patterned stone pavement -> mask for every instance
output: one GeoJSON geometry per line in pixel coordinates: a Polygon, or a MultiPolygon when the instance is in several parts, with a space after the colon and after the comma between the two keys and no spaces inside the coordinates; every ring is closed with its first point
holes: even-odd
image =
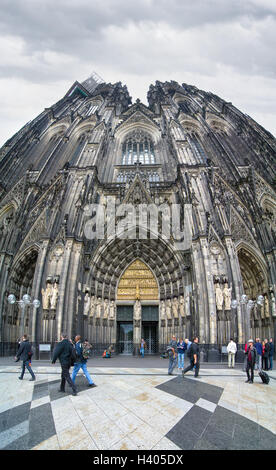
{"type": "Polygon", "coordinates": [[[167,376],[165,368],[116,368],[108,367],[88,368],[98,387],[88,389],[85,377],[79,374],[77,378],[78,395],[73,397],[66,385],[66,394],[58,392],[60,380],[60,367],[33,366],[37,378],[36,382],[29,382],[30,375],[26,373],[23,381],[18,381],[20,365],[0,366],[0,448],[8,450],[26,449],[43,450],[82,450],[161,450],[212,449],[225,450],[262,449],[276,449],[276,371],[268,372],[271,379],[269,385],[263,385],[257,376],[253,385],[245,383],[245,374],[240,370],[202,368],[200,372],[201,378],[195,379],[192,373],[188,373],[183,380],[181,375],[167,376]]]}

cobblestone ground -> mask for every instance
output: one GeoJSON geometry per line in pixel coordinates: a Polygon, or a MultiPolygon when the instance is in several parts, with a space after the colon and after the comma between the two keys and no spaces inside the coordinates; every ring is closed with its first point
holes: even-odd
{"type": "Polygon", "coordinates": [[[176,368],[174,376],[168,376],[165,362],[163,367],[137,367],[114,367],[115,362],[99,367],[102,363],[98,361],[96,367],[89,363],[88,369],[97,387],[89,388],[85,377],[79,373],[76,382],[79,394],[73,397],[67,384],[65,393],[59,393],[60,375],[60,367],[34,361],[33,368],[36,375],[36,382],[29,382],[30,375],[26,371],[23,382],[19,380],[20,364],[12,364],[5,362],[0,367],[0,448],[14,450],[21,449],[82,450],[165,450],[210,449],[227,450],[276,449],[276,371],[269,371],[270,381],[269,385],[264,385],[256,372],[254,385],[245,383],[246,377],[240,368],[230,369],[225,366],[202,366],[198,380],[190,372],[183,378],[176,368]]]}

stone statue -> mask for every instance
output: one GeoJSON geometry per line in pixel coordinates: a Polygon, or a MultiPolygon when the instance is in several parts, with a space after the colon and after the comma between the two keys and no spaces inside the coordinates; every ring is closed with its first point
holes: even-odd
{"type": "Polygon", "coordinates": [[[53,288],[52,289],[50,300],[50,304],[51,310],[56,310],[58,297],[58,285],[55,281],[53,288]]]}
{"type": "Polygon", "coordinates": [[[185,298],[185,312],[186,316],[190,316],[191,315],[190,302],[190,294],[188,293],[186,293],[185,298]]]}
{"type": "Polygon", "coordinates": [[[140,300],[137,299],[135,302],[134,309],[134,320],[140,320],[141,318],[141,304],[140,300]]]}
{"type": "Polygon", "coordinates": [[[174,318],[178,318],[178,307],[179,309],[178,301],[177,297],[174,297],[172,305],[173,316],[174,318]]]}
{"type": "Polygon", "coordinates": [[[94,316],[95,312],[95,307],[96,309],[95,302],[95,296],[92,296],[90,302],[89,318],[90,317],[92,318],[94,316]]]}
{"type": "Polygon", "coordinates": [[[102,300],[99,296],[96,302],[96,318],[101,318],[102,304],[102,300]]]}
{"type": "Polygon", "coordinates": [[[50,306],[50,299],[52,292],[52,287],[51,283],[47,282],[46,285],[46,289],[42,289],[41,291],[42,295],[42,302],[43,310],[49,310],[50,306]]]}
{"type": "Polygon", "coordinates": [[[104,311],[103,318],[107,319],[109,315],[109,303],[107,299],[106,300],[105,298],[103,307],[104,311]]]}
{"type": "Polygon", "coordinates": [[[185,303],[183,295],[181,295],[179,299],[179,307],[180,315],[183,319],[185,316],[185,307],[184,303],[185,303]]]}
{"type": "Polygon", "coordinates": [[[269,306],[269,302],[268,297],[266,294],[264,297],[264,310],[265,318],[269,318],[270,317],[269,306]]]}
{"type": "Polygon", "coordinates": [[[223,308],[223,292],[219,284],[217,282],[215,291],[216,299],[216,303],[217,311],[222,310],[223,308]]]}
{"type": "Polygon", "coordinates": [[[90,306],[91,300],[90,296],[88,292],[86,292],[84,299],[84,307],[83,314],[84,316],[88,316],[90,311],[90,306]]]}
{"type": "Polygon", "coordinates": [[[109,318],[112,320],[116,319],[115,318],[115,312],[116,306],[114,300],[112,300],[110,304],[109,314],[109,318]]]}
{"type": "Polygon", "coordinates": [[[171,309],[172,311],[171,299],[167,299],[166,304],[166,313],[167,319],[172,319],[172,314],[171,309]]]}
{"type": "Polygon", "coordinates": [[[161,319],[165,319],[166,317],[166,306],[164,300],[162,300],[161,303],[160,309],[160,313],[161,319]]]}
{"type": "Polygon", "coordinates": [[[271,307],[272,316],[276,316],[276,310],[275,297],[273,292],[271,292],[271,301],[272,309],[271,307]]]}
{"type": "Polygon", "coordinates": [[[225,283],[225,286],[223,290],[224,304],[224,305],[225,310],[231,310],[231,299],[232,293],[231,295],[232,289],[232,287],[229,287],[228,289],[228,283],[225,283]]]}

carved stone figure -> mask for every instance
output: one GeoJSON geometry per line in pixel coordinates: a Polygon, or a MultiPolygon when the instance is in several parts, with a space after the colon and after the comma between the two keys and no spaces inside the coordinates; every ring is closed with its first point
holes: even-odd
{"type": "Polygon", "coordinates": [[[102,308],[102,300],[99,296],[96,302],[96,317],[97,319],[101,318],[102,308]]]}
{"type": "Polygon", "coordinates": [[[269,318],[270,317],[269,306],[269,302],[268,297],[266,294],[264,297],[264,312],[265,318],[269,318]]]}
{"type": "Polygon", "coordinates": [[[109,315],[109,303],[107,299],[105,299],[104,302],[103,308],[104,312],[103,317],[105,319],[107,319],[109,315]]]}
{"type": "Polygon", "coordinates": [[[160,315],[162,320],[164,320],[166,317],[166,308],[165,301],[163,300],[161,301],[160,310],[160,315]]]}
{"type": "Polygon", "coordinates": [[[217,282],[215,290],[216,302],[217,311],[219,311],[223,309],[223,300],[224,300],[223,296],[223,292],[219,284],[217,282]]]}
{"type": "Polygon", "coordinates": [[[90,311],[90,306],[91,300],[90,296],[88,292],[86,292],[84,299],[84,307],[83,314],[84,316],[88,316],[90,311]]]}
{"type": "Polygon", "coordinates": [[[95,312],[96,305],[95,304],[95,296],[92,296],[90,301],[90,305],[89,316],[91,318],[94,316],[95,312]]]}
{"type": "Polygon", "coordinates": [[[179,306],[177,297],[174,297],[172,305],[173,316],[176,320],[178,317],[178,312],[179,306]]]}
{"type": "Polygon", "coordinates": [[[141,318],[141,304],[140,300],[136,300],[135,302],[134,309],[134,320],[140,320],[141,318]]]}
{"type": "Polygon", "coordinates": [[[185,316],[185,301],[183,295],[181,295],[179,299],[179,309],[180,315],[183,319],[185,316]]]}
{"type": "Polygon", "coordinates": [[[53,288],[52,289],[50,301],[50,307],[52,310],[56,310],[58,297],[58,285],[55,281],[53,288]]]}
{"type": "Polygon", "coordinates": [[[116,307],[115,302],[112,300],[110,304],[109,313],[109,318],[112,320],[116,319],[115,318],[115,313],[116,309],[115,311],[116,307]]]}
{"type": "Polygon", "coordinates": [[[171,299],[167,299],[166,304],[166,313],[167,319],[172,319],[172,310],[171,299]]]}
{"type": "Polygon", "coordinates": [[[231,303],[232,291],[232,287],[228,287],[228,283],[225,283],[225,286],[223,290],[224,304],[224,309],[227,310],[231,310],[231,303]]]}
{"type": "Polygon", "coordinates": [[[42,296],[42,304],[43,310],[49,310],[50,306],[50,300],[52,292],[52,287],[51,283],[47,282],[46,287],[46,289],[41,288],[43,289],[41,290],[42,296]]]}
{"type": "Polygon", "coordinates": [[[272,312],[272,316],[276,316],[276,310],[275,297],[273,292],[271,292],[271,300],[272,310],[271,308],[272,312]]]}
{"type": "Polygon", "coordinates": [[[190,294],[188,293],[186,293],[185,296],[184,301],[185,299],[185,312],[186,316],[190,316],[191,314],[190,298],[190,294]]]}

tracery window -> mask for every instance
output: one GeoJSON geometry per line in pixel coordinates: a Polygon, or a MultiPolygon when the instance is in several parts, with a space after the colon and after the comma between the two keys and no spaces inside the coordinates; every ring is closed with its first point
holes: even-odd
{"type": "Polygon", "coordinates": [[[195,155],[200,163],[206,163],[207,159],[206,153],[205,152],[202,146],[196,133],[192,132],[194,133],[190,133],[187,138],[188,138],[189,143],[195,155]]]}
{"type": "Polygon", "coordinates": [[[136,163],[140,163],[144,165],[148,165],[155,164],[156,162],[153,143],[150,137],[142,131],[136,131],[127,137],[122,146],[122,154],[121,165],[133,165],[136,163]]]}

